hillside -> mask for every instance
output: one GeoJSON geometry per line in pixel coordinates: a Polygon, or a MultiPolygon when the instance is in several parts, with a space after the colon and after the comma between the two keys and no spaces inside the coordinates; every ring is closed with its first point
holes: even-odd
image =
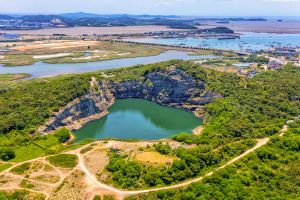
{"type": "MultiPolygon", "coordinates": [[[[139,195],[139,199],[193,199],[200,197],[204,199],[242,198],[250,192],[249,199],[260,197],[267,198],[271,196],[280,199],[286,195],[288,199],[293,199],[299,190],[297,182],[299,152],[299,123],[296,118],[300,113],[300,88],[299,84],[300,70],[290,64],[279,70],[262,73],[250,79],[206,69],[190,61],[174,61],[77,75],[69,75],[10,83],[0,88],[0,151],[4,156],[0,158],[5,162],[3,169],[8,164],[47,156],[46,163],[61,166],[76,167],[79,162],[81,171],[74,171],[75,175],[65,177],[68,184],[53,183],[54,188],[48,193],[55,199],[56,195],[63,194],[64,188],[75,179],[75,186],[67,192],[74,191],[83,196],[84,184],[79,186],[80,181],[76,179],[86,174],[100,185],[105,187],[123,197],[134,194],[122,191],[173,186],[202,176],[217,169],[218,173],[201,181],[181,190],[165,190],[139,195]],[[160,104],[191,109],[204,118],[204,129],[200,135],[195,135],[182,133],[167,141],[137,142],[129,142],[110,141],[103,145],[101,141],[94,144],[106,150],[106,154],[89,145],[90,141],[68,146],[60,144],[68,137],[68,132],[60,128],[69,116],[69,102],[75,108],[79,118],[73,118],[77,120],[84,116],[80,112],[87,110],[86,104],[80,106],[83,99],[89,98],[88,102],[94,102],[101,105],[111,99],[111,94],[116,98],[126,98],[135,97],[148,99],[160,104]],[[85,156],[78,152],[91,150],[91,156],[105,156],[106,163],[96,175],[91,175],[89,169],[84,168],[85,156]],[[155,152],[162,159],[172,159],[167,166],[142,162],[131,154],[131,150],[137,153],[155,152]],[[55,134],[41,134],[39,128],[52,117],[56,117],[54,121],[57,125],[46,124],[56,128],[55,134]],[[66,163],[61,159],[63,150],[73,154],[66,163]],[[279,137],[280,131],[286,131],[283,127],[291,119],[295,120],[286,127],[287,132],[283,137],[279,137]],[[225,164],[242,155],[241,159],[229,166],[225,164]],[[85,148],[72,151],[81,146],[85,148]],[[196,110],[190,106],[197,106],[196,110]],[[249,154],[242,154],[250,150],[249,154]],[[114,145],[119,147],[114,150],[114,145]]],[[[17,168],[10,172],[18,174],[19,170],[32,173],[24,168],[17,168]]],[[[19,187],[26,189],[29,185],[24,183],[19,187]]],[[[2,196],[15,195],[10,193],[2,193],[2,196]]],[[[33,183],[32,190],[39,187],[33,183]]]]}

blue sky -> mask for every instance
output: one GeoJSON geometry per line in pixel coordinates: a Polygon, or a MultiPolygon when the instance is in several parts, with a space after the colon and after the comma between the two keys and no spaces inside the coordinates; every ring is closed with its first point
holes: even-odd
{"type": "Polygon", "coordinates": [[[114,14],[118,13],[137,14],[170,14],[196,16],[300,16],[300,0],[0,0],[0,13],[54,13],[77,12],[79,11],[103,14],[114,14]]]}

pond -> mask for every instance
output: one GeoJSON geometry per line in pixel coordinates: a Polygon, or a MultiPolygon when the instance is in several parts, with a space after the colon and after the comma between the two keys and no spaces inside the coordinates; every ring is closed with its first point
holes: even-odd
{"type": "Polygon", "coordinates": [[[49,64],[41,62],[38,62],[32,65],[25,66],[9,67],[5,67],[2,65],[0,65],[0,74],[11,73],[25,73],[33,75],[28,79],[45,77],[54,76],[62,74],[79,73],[89,72],[97,70],[101,70],[119,68],[123,67],[136,65],[141,64],[147,64],[159,62],[166,61],[173,59],[191,60],[196,59],[201,59],[216,58],[217,56],[210,55],[198,56],[191,56],[188,52],[178,51],[168,51],[156,56],[151,56],[131,58],[127,58],[111,60],[103,61],[82,63],[66,64],[49,64]]]}
{"type": "Polygon", "coordinates": [[[181,132],[192,133],[193,129],[201,125],[201,120],[192,113],[183,110],[165,106],[162,106],[156,103],[142,99],[117,99],[114,105],[109,110],[109,114],[106,116],[100,119],[92,121],[86,124],[80,129],[74,132],[75,142],[79,142],[87,138],[96,139],[112,138],[125,139],[135,139],[154,140],[164,138],[168,138],[176,134],[183,133],[181,132]]]}

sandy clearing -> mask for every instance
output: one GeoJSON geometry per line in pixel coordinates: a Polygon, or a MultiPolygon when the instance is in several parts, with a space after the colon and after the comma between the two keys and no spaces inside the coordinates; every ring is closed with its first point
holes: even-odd
{"type": "Polygon", "coordinates": [[[100,56],[88,56],[84,57],[72,58],[72,60],[88,60],[98,58],[100,58],[100,56]]]}
{"type": "Polygon", "coordinates": [[[10,48],[13,50],[22,51],[38,49],[50,48],[53,49],[71,48],[75,47],[88,46],[100,44],[98,41],[67,41],[61,40],[63,41],[49,41],[41,43],[33,43],[27,44],[20,46],[10,48]]]}
{"type": "Polygon", "coordinates": [[[132,53],[128,52],[126,53],[119,53],[115,55],[120,56],[130,55],[132,53]]]}
{"type": "Polygon", "coordinates": [[[135,160],[145,163],[154,164],[171,164],[176,158],[160,154],[161,153],[155,152],[138,152],[134,157],[135,160]]]}
{"type": "Polygon", "coordinates": [[[165,26],[159,26],[151,25],[149,26],[137,26],[115,27],[82,27],[60,28],[43,29],[37,30],[4,30],[0,32],[7,33],[16,33],[24,35],[51,35],[56,34],[75,35],[81,35],[86,34],[90,35],[97,34],[129,34],[140,33],[158,31],[173,31],[177,29],[172,29],[165,26]]]}
{"type": "Polygon", "coordinates": [[[194,135],[200,135],[204,129],[204,127],[202,126],[198,126],[200,127],[195,127],[197,128],[193,129],[193,131],[192,131],[194,135]]]}
{"type": "Polygon", "coordinates": [[[55,58],[63,57],[68,56],[73,54],[71,53],[60,53],[58,54],[41,55],[34,55],[33,58],[36,59],[40,59],[55,58]]]}
{"type": "Polygon", "coordinates": [[[96,149],[89,152],[84,156],[84,160],[87,168],[93,175],[95,175],[100,172],[102,172],[105,168],[109,161],[109,159],[105,150],[103,149],[96,149]]]}

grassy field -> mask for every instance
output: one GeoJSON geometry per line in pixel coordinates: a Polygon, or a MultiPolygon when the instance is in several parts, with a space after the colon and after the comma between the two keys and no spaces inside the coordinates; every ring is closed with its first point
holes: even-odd
{"type": "Polygon", "coordinates": [[[13,165],[9,163],[2,163],[4,164],[0,164],[0,172],[1,172],[11,167],[13,165]]]}
{"type": "Polygon", "coordinates": [[[53,64],[58,63],[79,63],[101,61],[114,59],[127,58],[137,57],[150,56],[158,55],[165,50],[164,48],[147,45],[140,45],[124,43],[115,42],[97,41],[89,41],[73,40],[67,41],[64,40],[60,41],[43,41],[28,43],[22,43],[17,45],[10,48],[14,51],[2,56],[0,60],[0,64],[4,64],[6,66],[24,66],[33,64],[40,61],[53,64]]]}
{"type": "Polygon", "coordinates": [[[31,75],[23,73],[21,74],[0,74],[0,88],[5,88],[15,83],[19,80],[25,78],[30,77],[31,75]]]}
{"type": "Polygon", "coordinates": [[[21,79],[28,77],[30,77],[30,75],[28,74],[23,73],[21,74],[0,74],[0,85],[1,83],[4,84],[8,82],[10,82],[21,79]]]}
{"type": "Polygon", "coordinates": [[[171,165],[176,158],[175,157],[163,155],[157,152],[142,152],[137,154],[136,154],[134,158],[136,160],[143,163],[155,165],[165,165],[168,161],[171,165]]]}
{"type": "Polygon", "coordinates": [[[20,165],[16,167],[15,167],[12,169],[11,170],[12,173],[19,174],[19,175],[24,174],[30,169],[31,164],[29,163],[24,163],[20,165]]]}
{"type": "Polygon", "coordinates": [[[78,157],[76,155],[66,154],[57,154],[59,155],[52,156],[47,158],[48,161],[55,166],[59,167],[68,168],[72,168],[76,166],[78,162],[78,157]]]}
{"type": "Polygon", "coordinates": [[[51,135],[48,136],[44,138],[45,139],[30,142],[28,145],[24,146],[20,146],[20,147],[15,149],[15,151],[16,157],[12,160],[10,161],[15,162],[20,162],[33,159],[41,156],[45,156],[49,154],[59,152],[65,148],[62,144],[60,144],[58,140],[55,136],[51,135]]]}

